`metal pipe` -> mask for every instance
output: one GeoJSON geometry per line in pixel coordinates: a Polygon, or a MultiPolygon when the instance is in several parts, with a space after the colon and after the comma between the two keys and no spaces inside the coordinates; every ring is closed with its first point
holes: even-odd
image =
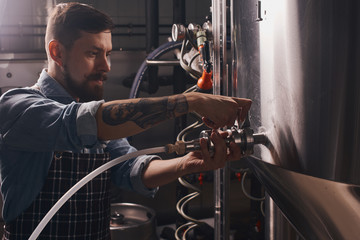
{"type": "Polygon", "coordinates": [[[147,53],[148,53],[157,48],[159,43],[159,37],[158,39],[159,31],[159,4],[158,0],[147,0],[146,3],[146,49],[147,53]]]}
{"type": "Polygon", "coordinates": [[[173,23],[176,24],[178,23],[185,24],[186,20],[185,4],[185,0],[173,0],[173,23]]]}
{"type": "MultiPolygon", "coordinates": [[[[47,25],[43,24],[16,24],[18,25],[11,24],[13,25],[6,24],[8,25],[1,25],[2,28],[43,28],[45,29],[47,25]]],[[[126,24],[115,24],[115,29],[118,28],[145,28],[146,26],[146,24],[135,24],[130,23],[126,24]]],[[[161,28],[170,28],[173,26],[170,24],[159,24],[158,27],[161,28]]]]}
{"type": "MultiPolygon", "coordinates": [[[[156,49],[159,45],[159,0],[147,0],[146,3],[146,41],[145,45],[147,54],[156,49]]],[[[155,93],[159,87],[158,72],[158,68],[156,66],[149,68],[148,73],[148,83],[149,81],[147,92],[151,94],[155,93]]]]}
{"type": "Polygon", "coordinates": [[[176,66],[180,65],[180,61],[178,60],[146,60],[147,65],[156,66],[176,66]]]}
{"type": "MultiPolygon", "coordinates": [[[[0,37],[42,37],[42,39],[45,35],[45,33],[18,33],[8,34],[2,33],[4,34],[0,34],[0,37]]],[[[113,38],[114,37],[123,36],[133,37],[131,36],[146,36],[146,33],[134,33],[131,32],[127,33],[112,33],[113,38]]],[[[165,33],[158,33],[159,36],[167,36],[170,34],[167,32],[165,33]]]]}
{"type": "MultiPolygon", "coordinates": [[[[222,84],[227,81],[226,52],[226,12],[227,8],[226,4],[226,0],[212,0],[213,29],[214,45],[214,51],[213,90],[214,94],[219,95],[224,94],[223,90],[227,91],[222,84]]],[[[224,240],[229,239],[229,225],[226,220],[229,219],[229,210],[227,206],[229,190],[229,174],[228,163],[224,168],[215,171],[214,185],[215,195],[215,239],[220,240],[224,240]]]]}

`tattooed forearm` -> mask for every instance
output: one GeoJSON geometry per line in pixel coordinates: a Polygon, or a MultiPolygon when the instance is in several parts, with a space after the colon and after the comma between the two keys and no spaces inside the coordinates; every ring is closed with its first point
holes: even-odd
{"type": "Polygon", "coordinates": [[[144,129],[148,128],[164,120],[173,118],[180,115],[184,114],[188,112],[188,104],[185,95],[176,95],[174,96],[158,98],[144,98],[139,101],[140,102],[134,103],[112,104],[105,107],[102,113],[102,118],[105,123],[113,126],[125,123],[125,122],[132,121],[136,123],[139,126],[144,129]]]}

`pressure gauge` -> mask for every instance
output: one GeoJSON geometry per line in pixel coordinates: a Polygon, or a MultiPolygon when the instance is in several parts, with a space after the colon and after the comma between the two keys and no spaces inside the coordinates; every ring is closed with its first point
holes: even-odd
{"type": "Polygon", "coordinates": [[[172,29],[172,37],[173,41],[181,41],[185,38],[186,30],[185,26],[180,24],[173,24],[172,29]]]}

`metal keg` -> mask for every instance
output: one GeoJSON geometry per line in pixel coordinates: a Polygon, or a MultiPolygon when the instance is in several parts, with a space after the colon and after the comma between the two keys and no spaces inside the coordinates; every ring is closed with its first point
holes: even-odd
{"type": "Polygon", "coordinates": [[[154,240],[158,239],[156,232],[156,215],[154,210],[145,206],[137,204],[131,203],[116,203],[111,205],[111,214],[110,225],[111,239],[114,240],[132,239],[143,240],[154,240]]]}

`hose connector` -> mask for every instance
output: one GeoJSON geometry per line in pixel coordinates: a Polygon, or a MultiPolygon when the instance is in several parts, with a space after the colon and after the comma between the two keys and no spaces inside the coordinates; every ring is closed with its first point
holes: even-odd
{"type": "MultiPolygon", "coordinates": [[[[253,149],[255,144],[260,144],[267,145],[269,141],[265,133],[260,133],[254,134],[254,132],[251,128],[247,128],[239,129],[235,127],[231,127],[233,128],[227,130],[228,134],[227,138],[225,138],[226,145],[229,146],[232,141],[239,146],[243,155],[250,155],[254,153],[253,149]]],[[[208,149],[211,155],[214,153],[215,149],[213,142],[210,140],[211,130],[205,130],[200,133],[199,138],[189,141],[178,141],[174,144],[166,144],[166,153],[172,153],[176,152],[176,154],[181,155],[189,152],[196,151],[201,151],[200,143],[200,139],[203,138],[207,141],[208,149]]]]}
{"type": "Polygon", "coordinates": [[[174,152],[179,155],[185,154],[186,152],[185,142],[183,141],[178,141],[174,144],[167,144],[165,147],[165,152],[169,154],[174,153],[174,152]]]}

